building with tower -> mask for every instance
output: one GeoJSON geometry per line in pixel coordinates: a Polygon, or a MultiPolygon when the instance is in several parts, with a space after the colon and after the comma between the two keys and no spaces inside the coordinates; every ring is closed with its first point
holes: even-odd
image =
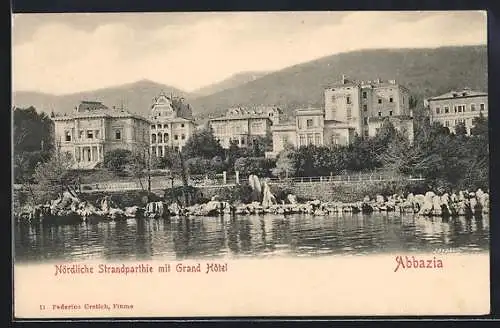
{"type": "Polygon", "coordinates": [[[195,130],[195,125],[190,105],[185,103],[183,98],[168,96],[162,92],[159,96],[155,97],[151,106],[150,125],[150,140],[151,154],[161,157],[166,153],[166,149],[172,149],[176,151],[182,150],[188,140],[195,130]]]}

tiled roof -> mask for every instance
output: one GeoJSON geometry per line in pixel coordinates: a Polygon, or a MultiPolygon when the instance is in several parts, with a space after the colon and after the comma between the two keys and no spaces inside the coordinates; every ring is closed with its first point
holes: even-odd
{"type": "Polygon", "coordinates": [[[309,115],[321,115],[324,113],[323,109],[317,108],[306,108],[302,109],[302,108],[295,111],[296,116],[309,115]]]}
{"type": "Polygon", "coordinates": [[[488,94],[484,92],[465,89],[466,90],[456,91],[451,91],[441,95],[434,97],[428,98],[427,101],[438,100],[439,100],[468,97],[487,96],[488,94]]]}
{"type": "Polygon", "coordinates": [[[78,112],[70,114],[64,115],[58,115],[53,118],[53,120],[69,120],[81,118],[97,118],[101,117],[126,118],[133,118],[149,122],[149,120],[139,115],[135,114],[129,112],[124,110],[119,110],[104,109],[100,110],[88,111],[82,112],[78,112]]]}
{"type": "Polygon", "coordinates": [[[244,115],[224,116],[216,118],[211,118],[210,121],[219,121],[232,120],[251,119],[261,119],[263,118],[270,119],[268,115],[266,114],[242,114],[244,115]]]}

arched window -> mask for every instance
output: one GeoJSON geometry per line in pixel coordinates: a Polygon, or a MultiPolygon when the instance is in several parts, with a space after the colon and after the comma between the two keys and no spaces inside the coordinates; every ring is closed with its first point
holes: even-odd
{"type": "Polygon", "coordinates": [[[158,143],[162,143],[162,134],[160,133],[158,133],[158,143]]]}
{"type": "Polygon", "coordinates": [[[168,133],[164,133],[164,141],[165,143],[168,142],[169,138],[169,134],[168,133]]]}
{"type": "Polygon", "coordinates": [[[152,134],[152,138],[151,141],[152,143],[156,143],[156,134],[152,134]]]}

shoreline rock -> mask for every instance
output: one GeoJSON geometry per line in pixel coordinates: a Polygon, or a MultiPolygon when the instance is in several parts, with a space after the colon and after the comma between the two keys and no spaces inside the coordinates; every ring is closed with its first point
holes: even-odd
{"type": "Polygon", "coordinates": [[[282,215],[297,214],[305,214],[317,216],[322,216],[346,213],[360,213],[367,214],[381,212],[394,212],[427,216],[453,217],[460,216],[473,216],[489,214],[489,194],[479,189],[475,192],[461,191],[457,193],[438,195],[431,191],[415,195],[410,193],[405,197],[396,194],[388,196],[376,195],[372,198],[366,196],[359,202],[346,203],[333,201],[325,202],[314,200],[298,203],[295,195],[288,194],[281,204],[265,202],[265,205],[256,201],[246,204],[238,203],[232,204],[215,196],[206,203],[183,207],[175,203],[168,204],[163,201],[148,202],[144,207],[135,205],[121,209],[107,196],[97,201],[96,206],[67,192],[49,203],[26,208],[20,213],[15,214],[18,220],[22,222],[37,222],[52,221],[57,222],[76,221],[80,220],[85,222],[88,218],[113,221],[131,218],[138,218],[156,219],[174,217],[200,216],[207,217],[216,217],[228,214],[236,216],[270,214],[282,215]]]}

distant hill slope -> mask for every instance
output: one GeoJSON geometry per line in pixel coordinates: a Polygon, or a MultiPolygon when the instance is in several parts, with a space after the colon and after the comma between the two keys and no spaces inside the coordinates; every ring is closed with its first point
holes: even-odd
{"type": "Polygon", "coordinates": [[[234,88],[249,82],[254,81],[268,74],[270,72],[242,72],[233,75],[228,78],[221,81],[201,88],[197,90],[192,92],[192,94],[198,96],[198,97],[210,95],[219,92],[229,89],[234,88]]]}
{"type": "MultiPolygon", "coordinates": [[[[82,100],[92,100],[101,101],[109,107],[123,105],[131,111],[148,117],[152,98],[162,91],[186,98],[186,102],[192,105],[194,115],[202,120],[211,115],[218,115],[225,112],[228,107],[239,105],[280,105],[287,114],[292,114],[295,108],[309,104],[322,106],[323,102],[323,90],[328,84],[339,81],[343,73],[355,80],[395,79],[409,88],[412,94],[420,98],[438,95],[455,88],[469,87],[473,89],[487,91],[487,46],[465,46],[463,47],[446,47],[431,49],[389,49],[356,51],[329,56],[283,69],[263,76],[235,87],[204,96],[188,93],[169,86],[146,80],[114,87],[59,96],[33,92],[18,91],[13,94],[13,105],[19,107],[33,106],[48,113],[52,110],[59,113],[70,112],[82,100]]],[[[236,73],[233,82],[227,81],[228,85],[240,81],[236,73]]],[[[242,73],[242,77],[248,76],[248,72],[242,73]]]]}
{"type": "Polygon", "coordinates": [[[13,105],[21,108],[33,106],[38,110],[49,113],[53,110],[57,113],[68,113],[74,110],[74,108],[82,100],[91,100],[100,101],[109,107],[115,106],[119,107],[122,105],[130,111],[144,116],[148,116],[153,97],[157,96],[162,90],[167,94],[171,93],[175,96],[185,97],[187,101],[190,97],[188,93],[172,87],[147,80],[142,80],[133,83],[112,87],[59,96],[34,92],[20,91],[13,93],[13,105]]]}
{"type": "Polygon", "coordinates": [[[464,46],[462,47],[445,47],[429,49],[394,49],[366,50],[337,54],[283,69],[241,86],[206,96],[200,97],[190,101],[195,113],[199,113],[205,116],[224,112],[227,107],[239,105],[272,104],[280,105],[289,113],[295,108],[308,104],[323,105],[323,88],[329,84],[340,80],[342,73],[356,80],[394,79],[408,87],[413,94],[420,98],[440,94],[455,88],[469,87],[475,89],[487,91],[487,46],[464,46]]]}

